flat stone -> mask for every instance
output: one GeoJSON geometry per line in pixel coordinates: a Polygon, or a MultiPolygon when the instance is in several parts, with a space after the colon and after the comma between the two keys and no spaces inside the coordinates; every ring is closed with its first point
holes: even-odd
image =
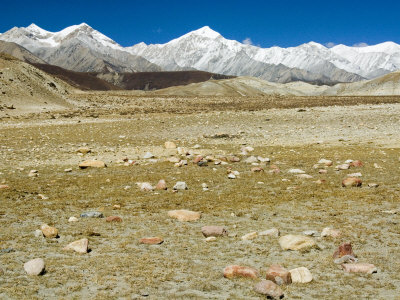
{"type": "Polygon", "coordinates": [[[279,237],[279,233],[280,235],[279,229],[275,228],[271,228],[273,229],[264,230],[266,231],[258,232],[259,237],[260,236],[266,236],[279,237]]]}
{"type": "Polygon", "coordinates": [[[139,241],[140,244],[146,244],[150,245],[161,244],[165,241],[160,237],[144,237],[146,238],[141,238],[139,241]]]}
{"type": "Polygon", "coordinates": [[[25,263],[24,265],[24,269],[27,274],[35,276],[43,274],[45,270],[45,264],[44,260],[40,258],[36,258],[25,263]]]}
{"type": "Polygon", "coordinates": [[[334,163],[330,160],[326,159],[320,159],[318,163],[320,164],[324,164],[326,166],[330,166],[334,163]]]}
{"type": "Polygon", "coordinates": [[[377,267],[376,269],[375,265],[367,263],[344,263],[346,264],[342,264],[342,267],[345,272],[354,273],[363,273],[370,274],[378,272],[377,271],[377,267]]]}
{"type": "Polygon", "coordinates": [[[9,186],[4,184],[1,184],[0,186],[0,190],[9,189],[9,186]]]}
{"type": "Polygon", "coordinates": [[[296,268],[289,271],[291,275],[291,279],[293,283],[308,283],[312,281],[313,279],[311,272],[306,268],[304,267],[298,267],[300,268],[296,268]]]}
{"type": "Polygon", "coordinates": [[[362,180],[360,178],[354,177],[350,177],[345,179],[342,181],[342,186],[345,187],[361,187],[362,185],[362,180]]]}
{"type": "Polygon", "coordinates": [[[316,237],[320,236],[320,233],[318,231],[312,230],[307,230],[303,232],[304,235],[316,237]]]}
{"type": "Polygon", "coordinates": [[[241,237],[242,240],[250,240],[254,239],[258,236],[258,232],[253,232],[246,234],[241,237]]]}
{"type": "Polygon", "coordinates": [[[154,189],[154,187],[148,182],[139,182],[141,183],[137,183],[138,187],[143,191],[153,191],[154,189]]]}
{"type": "Polygon", "coordinates": [[[228,173],[228,178],[231,179],[235,179],[236,177],[237,176],[232,173],[230,173],[229,175],[228,173]]]}
{"type": "Polygon", "coordinates": [[[337,171],[338,170],[346,170],[350,168],[350,165],[346,163],[347,164],[343,164],[336,166],[337,171]]]}
{"type": "Polygon", "coordinates": [[[68,222],[75,222],[79,221],[79,219],[73,216],[71,216],[68,220],[68,222]]]}
{"type": "Polygon", "coordinates": [[[338,258],[342,257],[346,255],[351,255],[349,256],[357,257],[354,253],[352,249],[352,247],[351,243],[342,243],[334,253],[333,256],[333,258],[338,258]]]}
{"type": "Polygon", "coordinates": [[[88,211],[90,212],[85,212],[80,215],[81,218],[102,218],[104,217],[103,213],[95,211],[88,211]]]}
{"type": "Polygon", "coordinates": [[[81,147],[77,149],[77,153],[79,153],[86,154],[91,152],[91,149],[87,147],[81,147]]]}
{"type": "Polygon", "coordinates": [[[93,160],[87,160],[82,162],[78,165],[80,169],[93,168],[103,168],[107,167],[105,163],[103,161],[93,160]]]}
{"type": "Polygon", "coordinates": [[[46,238],[54,238],[58,237],[58,229],[54,227],[52,227],[46,224],[42,224],[44,225],[41,225],[41,230],[43,234],[46,238]]]}
{"type": "Polygon", "coordinates": [[[285,284],[289,284],[292,282],[291,277],[291,273],[287,270],[281,266],[277,264],[273,264],[267,269],[266,274],[266,280],[270,280],[279,285],[285,284]]]}
{"type": "Polygon", "coordinates": [[[341,257],[334,260],[335,265],[336,264],[353,263],[357,263],[358,261],[358,259],[353,256],[349,255],[345,255],[341,257]]]}
{"type": "Polygon", "coordinates": [[[261,280],[260,282],[255,285],[253,290],[257,293],[267,296],[268,298],[277,299],[281,299],[285,296],[282,290],[278,285],[273,282],[269,280],[261,280]]]}
{"type": "Polygon", "coordinates": [[[146,152],[143,156],[144,159],[150,159],[156,157],[150,152],[146,152]]]}
{"type": "Polygon", "coordinates": [[[173,189],[176,190],[187,190],[188,188],[187,184],[186,183],[182,181],[178,181],[174,186],[173,189]]]}
{"type": "Polygon", "coordinates": [[[177,219],[177,220],[182,222],[195,221],[201,218],[201,213],[199,212],[192,211],[181,209],[183,210],[174,210],[168,211],[168,215],[169,217],[177,219]]]}
{"type": "Polygon", "coordinates": [[[258,158],[257,156],[258,161],[266,163],[266,162],[270,162],[270,158],[258,156],[258,158]]]}
{"type": "Polygon", "coordinates": [[[252,169],[251,167],[251,172],[255,173],[259,173],[264,171],[264,169],[260,167],[253,167],[252,169]]]}
{"type": "Polygon", "coordinates": [[[251,156],[247,157],[244,161],[246,163],[254,163],[258,162],[258,161],[257,157],[253,156],[251,156]]]}
{"type": "Polygon", "coordinates": [[[228,235],[226,228],[222,226],[204,226],[201,228],[202,234],[206,237],[219,237],[228,235]]]}
{"type": "Polygon", "coordinates": [[[208,242],[212,242],[217,240],[218,239],[214,236],[210,236],[206,238],[205,241],[208,242]]]}
{"type": "Polygon", "coordinates": [[[223,272],[224,277],[227,278],[232,279],[230,278],[240,277],[256,279],[259,275],[258,271],[253,268],[244,266],[234,265],[230,265],[225,268],[223,272]]]}
{"type": "Polygon", "coordinates": [[[314,177],[308,174],[299,174],[295,176],[302,179],[311,179],[314,177]]]}
{"type": "Polygon", "coordinates": [[[304,171],[300,169],[291,169],[287,172],[293,174],[305,174],[305,171],[304,171]]]}
{"type": "Polygon", "coordinates": [[[73,242],[69,244],[65,247],[62,249],[69,251],[74,251],[80,253],[87,253],[88,251],[88,239],[84,238],[73,242]]]}
{"type": "Polygon", "coordinates": [[[368,186],[370,188],[375,188],[379,187],[379,184],[375,183],[369,183],[368,186]]]}
{"type": "Polygon", "coordinates": [[[285,250],[297,250],[295,251],[303,250],[307,250],[311,248],[316,247],[316,244],[313,238],[307,236],[297,235],[293,235],[289,234],[291,235],[286,235],[279,238],[279,243],[282,249],[285,250]]]}
{"type": "Polygon", "coordinates": [[[122,222],[122,218],[118,216],[109,216],[106,218],[106,222],[122,222]]]}

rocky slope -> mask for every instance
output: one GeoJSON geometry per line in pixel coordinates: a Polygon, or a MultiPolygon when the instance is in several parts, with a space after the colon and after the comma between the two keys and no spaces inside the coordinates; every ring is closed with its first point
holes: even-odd
{"type": "Polygon", "coordinates": [[[15,43],[11,42],[1,41],[0,39],[0,53],[5,53],[26,62],[33,63],[46,64],[46,62],[36,56],[28,50],[25,48],[15,43]]]}

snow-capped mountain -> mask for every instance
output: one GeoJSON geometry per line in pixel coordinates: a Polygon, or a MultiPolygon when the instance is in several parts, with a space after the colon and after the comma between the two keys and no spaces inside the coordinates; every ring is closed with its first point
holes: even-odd
{"type": "Polygon", "coordinates": [[[109,38],[84,23],[68,27],[58,32],[49,32],[33,24],[25,28],[19,28],[15,27],[5,33],[0,35],[0,40],[16,43],[24,47],[42,59],[51,64],[77,71],[111,71],[124,72],[147,71],[160,71],[159,67],[151,63],[142,57],[137,56],[127,52],[118,44],[109,38]]]}
{"type": "Polygon", "coordinates": [[[150,44],[140,43],[131,47],[122,47],[111,39],[84,23],[79,25],[70,26],[59,32],[49,32],[33,24],[25,28],[14,28],[0,35],[0,40],[16,43],[24,47],[42,59],[51,64],[78,71],[114,71],[119,72],[172,70],[190,70],[194,69],[229,75],[242,75],[259,77],[266,80],[278,82],[303,81],[321,84],[331,84],[339,82],[351,82],[374,78],[393,71],[400,70],[400,45],[390,42],[364,47],[352,47],[341,45],[329,48],[315,42],[311,42],[295,47],[284,48],[278,47],[262,48],[227,39],[217,32],[206,26],[188,33],[165,44],[150,44]]]}

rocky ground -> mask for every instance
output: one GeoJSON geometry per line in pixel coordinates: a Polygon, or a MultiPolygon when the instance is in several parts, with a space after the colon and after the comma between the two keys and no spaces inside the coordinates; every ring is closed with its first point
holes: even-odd
{"type": "Polygon", "coordinates": [[[264,292],[290,299],[396,299],[400,293],[399,215],[400,177],[400,104],[316,107],[303,109],[267,109],[227,111],[218,105],[202,110],[196,98],[193,103],[180,106],[173,102],[169,113],[105,113],[94,110],[95,117],[85,113],[43,115],[33,118],[3,118],[0,127],[0,299],[84,299],[124,298],[129,299],[256,299],[265,298],[264,292]],[[290,271],[292,283],[287,283],[287,271],[281,270],[280,279],[270,275],[273,263],[290,271]],[[364,267],[365,274],[348,272],[356,261],[375,265],[364,267]],[[188,222],[170,211],[182,209],[193,211],[188,222]],[[333,258],[333,254],[342,243],[351,243],[353,254],[347,247],[333,258]],[[342,181],[347,177],[355,178],[349,183],[362,187],[342,187],[342,181]],[[163,179],[168,190],[153,189],[163,179]],[[279,287],[263,281],[267,277],[278,283],[279,287]],[[78,168],[84,160],[89,167],[78,168]],[[80,239],[79,245],[66,246],[80,239]],[[222,226],[209,229],[202,226],[222,226]],[[101,168],[90,167],[93,163],[101,168]]]}

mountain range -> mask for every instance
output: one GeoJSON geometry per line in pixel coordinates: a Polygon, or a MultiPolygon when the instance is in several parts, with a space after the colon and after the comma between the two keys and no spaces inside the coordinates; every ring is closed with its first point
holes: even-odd
{"type": "Polygon", "coordinates": [[[101,72],[105,73],[198,70],[227,75],[244,76],[251,76],[273,82],[284,83],[296,81],[302,81],[310,83],[331,85],[343,82],[353,82],[375,78],[400,69],[400,45],[390,42],[364,47],[352,47],[341,45],[329,48],[315,42],[311,42],[295,47],[283,48],[279,47],[263,48],[227,39],[217,32],[206,26],[186,34],[165,44],[149,44],[141,43],[128,47],[123,47],[108,37],[83,22],[82,24],[68,27],[58,32],[49,32],[33,24],[27,27],[15,27],[0,35],[0,40],[15,43],[23,47],[37,57],[36,63],[47,63],[75,71],[84,72],[101,72]]]}

